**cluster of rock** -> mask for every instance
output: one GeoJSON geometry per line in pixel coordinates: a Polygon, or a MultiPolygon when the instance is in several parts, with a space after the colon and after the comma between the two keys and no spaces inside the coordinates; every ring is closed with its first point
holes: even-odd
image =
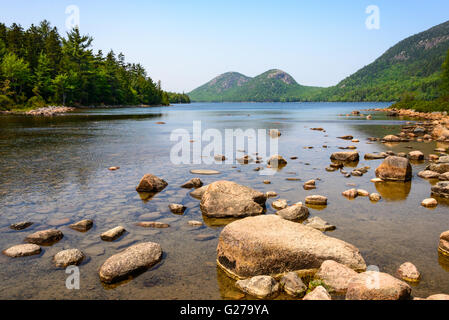
{"type": "Polygon", "coordinates": [[[41,108],[37,109],[26,112],[26,115],[37,116],[52,116],[68,112],[75,111],[76,109],[71,107],[59,106],[48,106],[41,108]]]}

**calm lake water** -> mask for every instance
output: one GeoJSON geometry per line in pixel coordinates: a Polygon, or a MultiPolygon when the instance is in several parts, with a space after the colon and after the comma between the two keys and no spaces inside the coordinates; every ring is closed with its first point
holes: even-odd
{"type": "MultiPolygon", "coordinates": [[[[178,187],[191,178],[190,169],[217,169],[220,175],[200,176],[205,184],[222,179],[231,180],[263,192],[274,190],[291,204],[300,201],[310,194],[320,194],[328,197],[330,204],[323,210],[310,209],[311,216],[319,216],[338,228],[328,234],[353,244],[359,248],[368,265],[376,265],[382,271],[394,274],[398,266],[407,260],[413,262],[422,273],[422,280],[413,287],[413,295],[423,297],[437,293],[449,293],[449,260],[439,257],[437,250],[440,233],[449,229],[449,205],[443,203],[433,210],[420,207],[421,200],[430,196],[431,183],[416,176],[427,163],[413,164],[413,178],[412,183],[375,186],[370,180],[381,160],[363,161],[363,153],[380,151],[409,152],[408,145],[429,155],[437,147],[449,147],[437,142],[421,143],[415,142],[387,145],[376,142],[367,145],[367,137],[379,137],[398,132],[407,119],[388,118],[383,114],[373,113],[373,120],[352,116],[339,116],[353,110],[389,106],[381,103],[238,103],[194,104],[169,107],[85,110],[46,119],[17,116],[0,116],[0,250],[22,243],[27,234],[55,226],[64,233],[64,239],[50,247],[43,247],[43,253],[38,256],[13,259],[0,255],[0,299],[216,299],[237,297],[233,284],[215,265],[215,252],[219,234],[223,226],[207,219],[204,227],[192,227],[186,224],[190,220],[203,220],[198,201],[189,196],[190,191],[178,187]],[[252,169],[263,164],[174,165],[170,161],[170,150],[175,143],[169,139],[172,130],[182,128],[191,132],[194,120],[201,120],[202,128],[231,129],[278,129],[283,133],[279,140],[279,153],[287,159],[298,155],[298,160],[288,160],[288,165],[275,175],[267,177],[252,169]],[[132,280],[111,287],[103,285],[98,279],[98,269],[106,258],[141,240],[159,242],[164,250],[164,259],[155,267],[132,280]],[[356,145],[362,157],[358,165],[372,167],[363,177],[345,178],[340,172],[325,172],[331,153],[350,145],[356,145]],[[89,258],[80,266],[81,290],[67,290],[65,284],[67,274],[53,265],[52,258],[59,250],[79,247],[89,258]],[[149,201],[142,198],[134,189],[145,173],[152,173],[166,180],[169,186],[149,201]],[[340,192],[353,187],[348,184],[382,194],[383,200],[372,204],[366,196],[349,201],[340,192]],[[118,225],[124,226],[128,232],[113,243],[101,241],[99,234],[118,225]],[[85,234],[68,229],[69,224],[85,218],[94,219],[94,227],[85,234]],[[147,229],[135,226],[137,221],[155,221],[168,222],[172,227],[165,229],[147,229]],[[31,228],[19,232],[8,229],[8,225],[24,220],[36,222],[31,228]],[[168,208],[168,203],[182,203],[188,208],[183,215],[173,215],[168,208]],[[303,181],[318,178],[316,190],[306,191],[302,188],[303,181]],[[348,133],[361,141],[357,144],[335,138],[348,133]],[[323,127],[327,132],[311,131],[311,127],[323,127]],[[198,236],[210,235],[209,240],[198,241],[198,236]],[[112,172],[107,169],[111,166],[120,166],[120,170],[112,172]],[[289,177],[298,177],[301,181],[285,181],[289,177]],[[271,185],[263,184],[264,179],[271,179],[271,185]]],[[[267,201],[267,213],[275,213],[271,206],[272,198],[267,201]]]]}

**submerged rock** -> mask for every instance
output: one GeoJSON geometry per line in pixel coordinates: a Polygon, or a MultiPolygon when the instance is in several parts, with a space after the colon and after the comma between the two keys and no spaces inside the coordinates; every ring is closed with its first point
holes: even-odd
{"type": "Polygon", "coordinates": [[[35,244],[20,244],[9,248],[3,251],[2,253],[7,256],[12,258],[29,256],[39,254],[41,251],[41,247],[35,244]]]}
{"type": "Polygon", "coordinates": [[[238,280],[235,284],[237,288],[250,295],[258,298],[263,299],[270,298],[278,294],[280,288],[279,284],[275,279],[270,276],[260,275],[262,276],[256,276],[249,279],[242,280],[238,280]]]}
{"type": "Polygon", "coordinates": [[[49,245],[57,242],[63,238],[63,233],[60,231],[56,229],[49,229],[47,230],[39,231],[27,236],[25,239],[26,242],[35,244],[40,245],[49,245]]]}
{"type": "Polygon", "coordinates": [[[101,239],[105,241],[113,241],[120,237],[122,234],[126,232],[125,228],[121,226],[118,226],[105,232],[100,235],[101,239]]]}
{"type": "Polygon", "coordinates": [[[200,200],[205,192],[208,186],[209,185],[206,185],[190,192],[190,194],[193,198],[198,199],[200,200]]]}
{"type": "Polygon", "coordinates": [[[380,178],[385,181],[407,181],[411,180],[412,176],[412,169],[408,159],[402,157],[392,156],[388,156],[383,162],[375,171],[376,177],[380,178]]]}
{"type": "Polygon", "coordinates": [[[321,300],[319,301],[326,300],[332,300],[330,295],[327,291],[323,286],[317,286],[314,290],[307,294],[303,299],[304,300],[321,300]]]}
{"type": "Polygon", "coordinates": [[[69,249],[58,252],[53,259],[55,263],[56,267],[65,268],[70,265],[79,265],[85,257],[85,256],[80,250],[76,249],[69,249]]]}
{"type": "Polygon", "coordinates": [[[199,188],[203,186],[203,183],[200,178],[192,178],[181,186],[183,188],[189,188],[187,189],[195,188],[199,188]]]}
{"type": "Polygon", "coordinates": [[[367,160],[372,160],[383,159],[387,157],[388,156],[384,153],[378,154],[370,153],[368,153],[364,155],[364,159],[367,160]]]}
{"type": "Polygon", "coordinates": [[[324,260],[331,259],[344,264],[355,270],[365,270],[366,264],[356,247],[341,240],[327,236],[315,229],[283,219],[275,215],[264,215],[235,221],[227,225],[220,234],[217,250],[217,259],[219,266],[232,275],[238,278],[244,278],[262,274],[269,275],[274,275],[291,271],[319,268],[324,260]]]}
{"type": "Polygon", "coordinates": [[[306,221],[305,225],[312,228],[325,232],[326,231],[331,231],[336,229],[336,226],[330,224],[321,218],[319,217],[314,217],[307,220],[306,221]]]}
{"type": "Polygon", "coordinates": [[[20,222],[12,224],[8,227],[11,229],[19,231],[19,230],[23,230],[33,225],[33,222],[27,221],[22,221],[24,222],[20,222]]]}
{"type": "Polygon", "coordinates": [[[338,293],[346,293],[350,282],[352,278],[358,275],[358,273],[344,265],[331,260],[324,261],[315,275],[315,278],[322,280],[329,289],[338,293]]]}
{"type": "Polygon", "coordinates": [[[93,225],[93,221],[89,219],[85,219],[70,225],[69,226],[71,229],[82,232],[85,232],[91,229],[93,225]]]}
{"type": "Polygon", "coordinates": [[[306,292],[307,291],[307,287],[303,282],[301,278],[294,272],[289,272],[281,278],[280,283],[281,286],[286,293],[290,295],[295,297],[299,297],[303,296],[306,292]]]}
{"type": "Polygon", "coordinates": [[[106,283],[112,283],[123,279],[135,273],[148,269],[160,261],[162,257],[162,249],[159,244],[151,242],[147,242],[134,245],[124,250],[123,251],[108,258],[100,268],[99,273],[100,280],[106,283]]]}
{"type": "Polygon", "coordinates": [[[346,300],[401,300],[410,299],[411,287],[406,283],[388,274],[375,271],[368,271],[359,274],[351,279],[350,283],[349,283],[346,295],[346,300]]]}
{"type": "Polygon", "coordinates": [[[382,139],[385,142],[400,142],[401,140],[402,139],[394,135],[388,135],[386,136],[382,139]]]}
{"type": "Polygon", "coordinates": [[[144,175],[139,184],[136,188],[136,191],[141,192],[145,192],[154,193],[162,191],[168,184],[167,182],[160,178],[159,178],[152,174],[148,174],[144,175]]]}
{"type": "Polygon", "coordinates": [[[209,217],[219,218],[232,217],[240,218],[250,216],[258,215],[264,212],[265,209],[266,195],[262,193],[245,186],[240,185],[234,182],[228,181],[217,181],[210,184],[205,191],[201,199],[200,207],[203,214],[209,217]]]}
{"type": "Polygon", "coordinates": [[[194,169],[189,172],[193,174],[206,175],[213,175],[220,174],[220,171],[215,170],[199,169],[194,169]]]}
{"type": "Polygon", "coordinates": [[[144,221],[137,223],[137,227],[138,226],[146,228],[166,228],[170,227],[170,225],[165,223],[153,221],[144,221]]]}

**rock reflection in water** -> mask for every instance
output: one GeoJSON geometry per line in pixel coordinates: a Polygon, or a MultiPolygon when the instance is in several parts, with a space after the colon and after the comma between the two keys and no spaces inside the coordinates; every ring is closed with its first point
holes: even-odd
{"type": "Polygon", "coordinates": [[[382,198],[389,201],[399,201],[406,200],[411,190],[411,186],[412,182],[411,181],[407,182],[399,182],[386,181],[382,182],[375,183],[376,190],[381,194],[382,198]]]}

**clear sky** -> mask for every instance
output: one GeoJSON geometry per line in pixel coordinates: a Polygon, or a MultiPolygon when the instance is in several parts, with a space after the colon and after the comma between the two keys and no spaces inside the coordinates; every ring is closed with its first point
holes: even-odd
{"type": "Polygon", "coordinates": [[[60,33],[66,33],[67,5],[77,5],[80,12],[80,31],[94,37],[94,50],[101,49],[105,52],[112,48],[116,52],[123,52],[128,62],[141,62],[154,80],[161,80],[164,89],[173,91],[188,92],[218,75],[228,71],[237,71],[249,76],[255,76],[269,69],[278,68],[290,73],[300,84],[320,86],[334,85],[360,68],[372,62],[385,51],[399,41],[449,19],[449,0],[443,0],[276,0],[228,0],[224,1],[204,0],[70,0],[0,0],[0,21],[8,25],[15,22],[27,27],[44,19],[48,20],[59,29],[60,33]],[[365,11],[368,5],[375,5],[379,8],[380,28],[369,30],[364,23],[369,15],[365,11]]]}

